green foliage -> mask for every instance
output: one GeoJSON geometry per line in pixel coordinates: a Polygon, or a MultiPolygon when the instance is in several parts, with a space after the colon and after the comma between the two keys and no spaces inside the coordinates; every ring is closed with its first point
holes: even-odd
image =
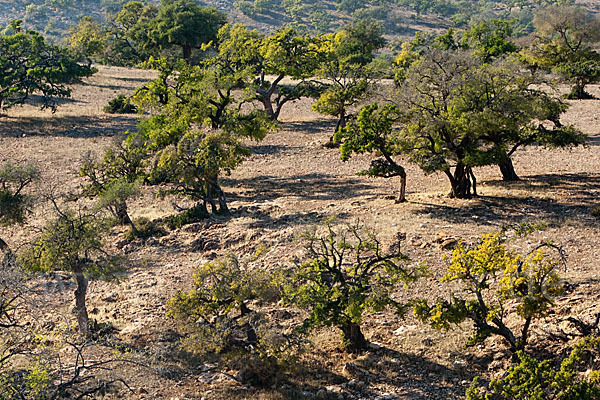
{"type": "Polygon", "coordinates": [[[517,45],[511,40],[513,36],[513,21],[505,21],[497,19],[493,19],[489,21],[482,21],[469,27],[469,29],[464,34],[461,41],[461,46],[465,48],[469,48],[474,50],[475,55],[480,57],[485,63],[489,62],[493,59],[505,54],[517,51],[517,45]]]}
{"type": "Polygon", "coordinates": [[[109,101],[109,103],[103,109],[104,112],[112,114],[128,114],[137,113],[137,108],[130,101],[126,95],[120,94],[115,98],[109,101]]]}
{"type": "Polygon", "coordinates": [[[201,204],[199,204],[192,207],[177,214],[169,216],[164,219],[165,224],[168,228],[172,230],[177,229],[189,224],[202,221],[210,216],[205,206],[201,204]]]}
{"type": "Polygon", "coordinates": [[[165,60],[151,60],[151,65],[160,69],[160,77],[136,92],[136,106],[147,111],[153,111],[153,115],[139,125],[147,149],[152,152],[156,161],[150,175],[151,183],[170,183],[165,191],[187,195],[199,202],[204,209],[210,204],[213,212],[227,212],[226,200],[218,182],[220,175],[230,173],[249,152],[242,140],[248,138],[258,140],[263,138],[275,125],[266,113],[249,106],[242,107],[253,100],[253,94],[240,96],[234,95],[234,90],[243,85],[252,74],[244,65],[226,62],[219,58],[209,59],[203,66],[190,66],[183,62],[170,63],[165,60]]]}
{"type": "Polygon", "coordinates": [[[48,107],[55,110],[54,97],[70,97],[70,90],[67,85],[93,73],[93,69],[79,65],[66,49],[48,43],[39,33],[32,31],[23,32],[19,20],[11,25],[14,33],[0,36],[0,109],[6,109],[16,104],[22,104],[33,94],[38,92],[41,96],[42,108],[48,107]]]}
{"type": "Polygon", "coordinates": [[[313,105],[313,110],[323,114],[334,116],[338,118],[335,133],[346,125],[348,117],[348,109],[354,105],[365,96],[373,80],[378,76],[378,72],[372,63],[374,59],[374,52],[384,46],[385,42],[381,34],[380,27],[372,22],[360,21],[352,25],[348,26],[336,34],[329,34],[322,36],[320,50],[324,58],[318,73],[320,77],[329,81],[327,85],[313,105]]]}
{"type": "Polygon", "coordinates": [[[22,254],[22,260],[27,269],[33,272],[67,271],[72,272],[79,269],[85,270],[86,274],[91,277],[101,277],[110,278],[115,271],[114,258],[106,255],[103,250],[104,244],[101,234],[107,228],[97,217],[68,210],[64,212],[60,211],[58,217],[47,225],[38,239],[34,241],[32,247],[22,254]]]}
{"type": "Polygon", "coordinates": [[[158,8],[152,4],[148,4],[138,1],[128,1],[117,13],[109,15],[106,22],[106,27],[109,43],[104,61],[112,65],[136,65],[146,61],[152,55],[158,55],[158,50],[149,35],[152,24],[158,13],[158,8]]]}
{"type": "Polygon", "coordinates": [[[522,352],[518,353],[519,363],[512,366],[502,378],[493,380],[490,384],[488,393],[480,393],[477,378],[467,392],[467,400],[489,400],[496,399],[501,400],[532,399],[541,400],[551,398],[570,400],[586,399],[595,400],[600,399],[600,338],[594,337],[586,337],[576,344],[568,357],[561,362],[559,370],[555,370],[550,360],[539,361],[529,355],[522,352]],[[583,370],[587,370],[584,375],[579,372],[583,370]]]}
{"type": "Polygon", "coordinates": [[[600,54],[596,50],[596,45],[600,40],[600,20],[584,9],[572,6],[566,7],[551,6],[537,13],[534,19],[536,35],[530,46],[522,51],[522,58],[533,67],[550,68],[561,76],[564,80],[573,84],[573,88],[569,98],[589,98],[589,94],[585,93],[585,86],[600,79],[600,54]]]}
{"type": "Polygon", "coordinates": [[[449,329],[452,324],[457,325],[468,319],[473,322],[476,331],[469,343],[481,342],[491,335],[499,335],[507,341],[513,353],[525,349],[532,321],[547,315],[554,303],[554,298],[563,291],[556,269],[563,256],[559,249],[560,260],[553,259],[542,250],[546,247],[556,249],[551,243],[543,244],[524,257],[505,248],[504,237],[497,233],[483,235],[479,244],[468,250],[462,243],[453,251],[447,274],[443,277],[442,282],[458,281],[463,289],[463,294],[453,294],[450,300],[439,299],[433,306],[428,305],[426,300],[422,300],[415,306],[415,314],[421,319],[440,329],[449,329]],[[522,320],[519,336],[504,323],[511,312],[522,320]]]}
{"type": "Polygon", "coordinates": [[[7,225],[15,223],[19,224],[24,222],[26,215],[29,210],[29,206],[31,202],[31,196],[24,194],[23,190],[33,182],[39,179],[40,173],[38,168],[34,164],[16,165],[9,161],[0,167],[0,225],[7,225]]]}
{"type": "Polygon", "coordinates": [[[181,46],[183,59],[190,61],[192,49],[199,48],[204,44],[216,39],[218,30],[227,22],[226,15],[214,7],[201,7],[193,0],[161,0],[157,16],[150,24],[150,30],[149,35],[153,41],[159,45],[161,49],[168,49],[174,46],[181,46]]]}
{"type": "Polygon", "coordinates": [[[89,65],[91,65],[93,59],[97,56],[102,56],[107,48],[108,44],[106,33],[102,27],[93,17],[86,16],[81,18],[77,25],[69,29],[69,33],[68,42],[71,49],[82,58],[86,59],[89,65]]]}
{"type": "Polygon", "coordinates": [[[309,315],[303,325],[303,331],[322,326],[333,326],[341,330],[345,348],[354,351],[366,350],[368,343],[360,330],[364,312],[378,312],[390,307],[401,315],[407,306],[395,300],[391,296],[398,284],[407,284],[414,281],[424,274],[423,266],[407,267],[407,257],[400,252],[399,243],[386,250],[372,232],[365,232],[359,225],[349,226],[342,229],[335,229],[328,221],[325,234],[320,235],[315,232],[307,232],[303,237],[306,244],[306,260],[297,266],[296,277],[287,289],[287,296],[291,302],[309,311],[309,315]]]}
{"type": "Polygon", "coordinates": [[[198,268],[194,274],[194,288],[188,291],[180,292],[168,302],[168,316],[181,322],[187,334],[183,344],[184,348],[192,353],[204,356],[219,355],[221,363],[230,364],[234,363],[244,371],[240,375],[245,382],[255,385],[271,384],[277,369],[296,343],[290,332],[286,332],[266,315],[252,308],[265,303],[275,303],[280,297],[279,288],[281,284],[277,274],[264,270],[262,266],[248,261],[242,261],[232,255],[209,263],[198,268]]]}

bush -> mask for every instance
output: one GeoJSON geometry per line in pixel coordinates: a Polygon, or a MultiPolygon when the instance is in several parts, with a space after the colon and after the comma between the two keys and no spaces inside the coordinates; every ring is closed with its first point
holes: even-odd
{"type": "Polygon", "coordinates": [[[504,374],[503,378],[492,380],[490,384],[488,393],[480,393],[477,377],[467,391],[467,400],[493,400],[532,399],[551,399],[574,400],[586,399],[595,400],[600,399],[600,337],[587,337],[576,345],[569,356],[561,362],[559,370],[555,370],[549,360],[540,361],[522,352],[518,352],[519,363],[513,366],[504,374]],[[583,370],[586,374],[580,374],[583,370]]]}
{"type": "Polygon", "coordinates": [[[298,266],[294,281],[287,289],[287,296],[290,301],[309,311],[310,315],[304,322],[303,331],[321,326],[333,326],[340,329],[345,349],[352,351],[360,351],[368,348],[368,343],[361,330],[362,315],[368,311],[377,312],[389,307],[401,315],[407,306],[392,299],[391,295],[398,284],[406,284],[414,281],[424,274],[423,266],[408,268],[405,264],[409,259],[400,252],[399,243],[385,251],[375,235],[359,225],[350,226],[335,230],[328,221],[325,234],[319,235],[314,232],[309,232],[304,235],[307,252],[306,260],[298,266]]]}
{"type": "Polygon", "coordinates": [[[103,112],[114,114],[130,114],[137,113],[137,109],[135,105],[130,102],[129,98],[122,94],[120,94],[115,98],[109,101],[108,105],[103,108],[103,112]]]}
{"type": "Polygon", "coordinates": [[[449,329],[451,325],[457,325],[466,320],[473,321],[476,332],[470,340],[470,344],[482,342],[489,336],[499,335],[507,341],[513,354],[525,349],[529,335],[529,330],[533,321],[548,314],[553,304],[555,296],[561,293],[563,288],[555,269],[560,261],[564,261],[564,255],[560,248],[550,243],[544,243],[525,256],[510,251],[506,248],[504,236],[499,233],[483,235],[479,244],[469,249],[462,243],[453,251],[447,274],[442,278],[443,282],[459,281],[464,294],[453,294],[450,299],[438,299],[434,306],[429,306],[424,298],[415,305],[415,312],[418,318],[440,329],[449,329]],[[509,313],[515,313],[522,321],[519,331],[507,326],[505,322],[509,313]],[[545,254],[544,248],[556,249],[559,253],[559,259],[552,259],[545,254]]]}
{"type": "Polygon", "coordinates": [[[269,319],[267,315],[257,311],[251,306],[250,301],[272,303],[280,299],[278,276],[231,256],[200,266],[194,274],[194,289],[179,293],[168,302],[168,316],[181,322],[187,334],[183,344],[184,349],[194,354],[205,357],[216,356],[219,361],[231,368],[240,370],[240,377],[243,382],[258,386],[272,384],[282,366],[280,362],[284,362],[297,342],[291,332],[283,332],[282,327],[269,319]]]}
{"type": "Polygon", "coordinates": [[[596,217],[599,217],[600,219],[600,205],[595,206],[592,210],[592,215],[596,217]]]}
{"type": "Polygon", "coordinates": [[[205,207],[201,204],[199,204],[184,211],[178,214],[169,216],[164,219],[165,224],[170,230],[181,228],[182,226],[201,221],[209,217],[209,215],[205,207]]]}
{"type": "Polygon", "coordinates": [[[158,221],[151,220],[145,217],[136,218],[133,225],[136,229],[134,230],[132,226],[130,226],[125,236],[125,240],[132,241],[136,239],[142,239],[144,240],[153,237],[161,237],[166,235],[167,233],[158,221]]]}

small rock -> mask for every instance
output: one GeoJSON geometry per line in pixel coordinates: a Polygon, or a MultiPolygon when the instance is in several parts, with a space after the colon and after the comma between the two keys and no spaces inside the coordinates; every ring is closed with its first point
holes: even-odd
{"type": "Polygon", "coordinates": [[[467,367],[467,362],[463,360],[455,360],[453,363],[453,367],[456,369],[462,369],[467,367]]]}

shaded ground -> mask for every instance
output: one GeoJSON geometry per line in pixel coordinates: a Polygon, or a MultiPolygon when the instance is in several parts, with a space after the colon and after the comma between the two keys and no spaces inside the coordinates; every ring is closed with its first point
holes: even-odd
{"type": "MultiPolygon", "coordinates": [[[[340,222],[358,219],[377,230],[387,244],[400,232],[407,234],[404,250],[414,261],[427,261],[433,276],[414,284],[408,292],[398,290],[398,300],[417,294],[433,297],[449,294],[449,289],[441,286],[437,279],[444,274],[440,238],[460,238],[472,243],[480,234],[525,221],[544,220],[549,228],[517,242],[524,252],[546,239],[563,245],[570,258],[564,278],[575,283],[571,292],[558,301],[556,314],[533,331],[538,346],[552,348],[544,331],[554,329],[568,314],[585,317],[599,311],[600,295],[598,238],[600,234],[599,220],[591,215],[591,207],[600,202],[599,100],[575,101],[563,122],[575,124],[590,136],[587,147],[555,151],[533,148],[516,152],[515,167],[523,181],[512,183],[501,182],[496,167],[476,169],[481,197],[470,200],[451,200],[446,197],[449,187],[444,174],[424,175],[416,166],[403,162],[408,174],[407,204],[395,204],[393,199],[399,180],[370,178],[354,175],[369,164],[370,156],[358,156],[347,162],[340,161],[338,150],[324,148],[336,123],[312,112],[308,100],[291,103],[282,113],[282,129],[259,143],[250,143],[253,155],[223,181],[233,214],[228,217],[218,217],[177,230],[157,240],[131,243],[117,250],[131,258],[130,268],[119,283],[92,282],[89,298],[92,317],[112,324],[118,330],[109,340],[138,354],[148,368],[123,365],[121,370],[134,390],[127,398],[166,399],[279,399],[304,397],[303,392],[315,394],[325,387],[328,398],[375,398],[389,394],[399,399],[460,398],[474,375],[483,373],[487,380],[503,370],[508,359],[503,342],[490,339],[483,348],[464,348],[469,327],[446,333],[435,331],[409,318],[402,320],[388,313],[378,313],[365,320],[365,335],[382,347],[361,356],[338,352],[339,336],[334,330],[324,330],[314,335],[315,349],[303,357],[302,374],[270,389],[252,390],[223,375],[208,380],[197,368],[199,361],[179,351],[177,327],[165,317],[166,303],[177,291],[191,286],[191,271],[201,263],[227,253],[252,254],[260,244],[266,246],[265,269],[289,264],[302,248],[296,237],[304,229],[335,215],[340,222]],[[209,251],[197,244],[211,242],[209,251]]],[[[101,108],[119,93],[129,93],[152,74],[147,72],[120,68],[103,68],[84,85],[75,88],[72,101],[65,101],[54,115],[29,106],[10,110],[0,118],[0,160],[33,160],[42,167],[41,191],[74,192],[82,184],[78,173],[80,157],[87,151],[98,153],[123,131],[135,128],[136,117],[105,115],[101,108]]],[[[71,320],[73,283],[65,276],[41,280],[45,305],[40,308],[41,317],[59,325],[71,320]]],[[[170,199],[157,199],[149,189],[131,203],[132,215],[153,218],[175,213],[170,199]]],[[[37,208],[26,230],[7,229],[3,235],[15,248],[26,241],[48,217],[47,209],[37,208]]],[[[124,229],[116,228],[109,239],[115,244],[121,241],[124,229]]],[[[111,347],[96,346],[97,355],[110,354],[111,347]]],[[[592,93],[600,96],[599,87],[591,87],[592,93]]],[[[186,205],[185,199],[176,199],[177,204],[186,205]]]]}

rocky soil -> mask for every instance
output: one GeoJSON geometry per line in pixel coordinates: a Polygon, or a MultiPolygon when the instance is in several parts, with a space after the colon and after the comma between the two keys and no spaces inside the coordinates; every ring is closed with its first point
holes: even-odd
{"type": "MultiPolygon", "coordinates": [[[[172,231],[161,238],[130,242],[123,240],[124,228],[114,228],[109,239],[114,251],[129,257],[128,268],[118,282],[92,282],[89,291],[89,306],[93,317],[116,328],[104,341],[88,348],[95,357],[110,357],[116,345],[141,363],[120,365],[114,373],[125,378],[132,389],[106,398],[159,399],[272,399],[301,398],[366,399],[442,399],[461,398],[474,375],[483,375],[484,381],[500,374],[510,361],[503,341],[493,339],[478,347],[464,347],[471,326],[447,332],[436,331],[409,318],[401,319],[387,312],[368,316],[364,333],[373,344],[372,351],[358,355],[340,352],[338,333],[325,329],[314,334],[312,347],[301,358],[296,375],[267,389],[252,389],[231,378],[237,371],[218,371],[209,363],[178,352],[178,327],[165,316],[165,304],[177,291],[191,287],[193,268],[224,254],[250,255],[259,247],[267,249],[261,267],[274,268],[289,265],[303,251],[297,234],[335,215],[340,223],[359,221],[377,231],[385,243],[391,243],[399,232],[407,235],[402,247],[414,262],[427,262],[432,276],[394,294],[398,299],[421,295],[432,298],[451,293],[438,282],[445,270],[442,258],[460,239],[471,244],[482,234],[527,221],[544,221],[549,228],[514,242],[524,252],[546,239],[562,246],[570,256],[562,275],[570,283],[568,292],[557,301],[555,312],[533,329],[533,348],[560,354],[573,343],[554,340],[550,334],[574,328],[565,320],[569,315],[587,319],[600,310],[599,249],[600,221],[590,213],[593,206],[600,203],[600,100],[573,101],[563,123],[572,123],[589,135],[587,145],[565,151],[531,147],[517,152],[514,165],[522,180],[516,183],[503,183],[496,168],[477,168],[480,197],[470,200],[453,200],[446,197],[449,188],[444,174],[423,174],[416,166],[403,161],[408,173],[407,204],[393,203],[398,180],[362,177],[354,174],[367,166],[371,157],[364,155],[342,163],[337,150],[324,148],[336,123],[311,111],[308,99],[290,104],[282,114],[281,129],[258,143],[249,143],[253,155],[223,181],[232,212],[230,217],[216,217],[172,231]]],[[[0,116],[0,161],[34,161],[41,166],[43,178],[37,190],[56,194],[76,192],[82,183],[78,173],[80,157],[88,151],[99,153],[126,129],[135,129],[136,117],[103,114],[102,107],[119,93],[129,93],[153,74],[133,69],[100,67],[100,72],[79,85],[54,115],[31,106],[12,109],[0,116]]],[[[43,322],[49,337],[74,321],[72,294],[74,286],[67,275],[34,278],[37,290],[35,318],[43,322]]],[[[149,189],[131,203],[133,216],[155,218],[175,213],[172,202],[185,206],[186,199],[160,199],[149,189]]],[[[2,236],[16,249],[28,241],[49,217],[48,205],[40,205],[25,229],[3,229],[2,236]]],[[[296,323],[300,314],[294,310],[280,316],[282,323],[296,323]]],[[[600,88],[595,86],[590,91],[600,98],[600,88]]]]}

